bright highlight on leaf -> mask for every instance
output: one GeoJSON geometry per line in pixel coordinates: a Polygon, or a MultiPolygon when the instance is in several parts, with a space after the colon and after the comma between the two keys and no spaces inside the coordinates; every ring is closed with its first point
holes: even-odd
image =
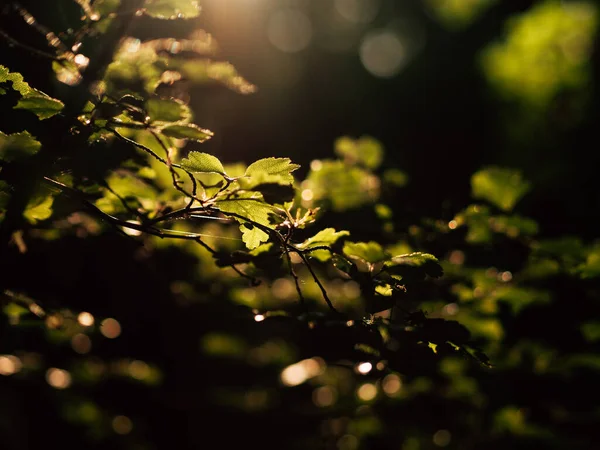
{"type": "Polygon", "coordinates": [[[297,247],[304,250],[320,246],[329,246],[335,243],[339,238],[351,235],[348,231],[343,230],[341,231],[337,231],[333,228],[327,228],[320,231],[312,237],[297,245],[297,247]]]}
{"type": "Polygon", "coordinates": [[[426,274],[434,278],[440,278],[443,274],[443,270],[437,258],[431,254],[419,252],[409,254],[396,256],[389,261],[385,263],[385,271],[393,275],[397,275],[401,276],[403,281],[417,281],[425,279],[426,274]]]}
{"type": "Polygon", "coordinates": [[[200,14],[200,7],[198,1],[194,0],[147,0],[145,6],[145,13],[153,17],[160,19],[174,19],[183,18],[188,19],[196,17],[200,14]]]}
{"type": "MultiPolygon", "coordinates": [[[[11,82],[14,90],[20,93],[22,97],[14,108],[28,110],[37,115],[39,119],[47,119],[57,114],[64,108],[64,104],[59,100],[53,98],[40,91],[30,87],[24,80],[20,73],[12,73],[5,67],[0,64],[0,83],[11,82]]],[[[0,95],[3,93],[0,90],[0,95]]]]}
{"type": "Polygon", "coordinates": [[[191,124],[187,124],[183,125],[173,125],[165,127],[161,130],[164,135],[178,139],[189,139],[194,140],[201,143],[209,139],[213,136],[213,133],[209,130],[199,128],[197,125],[191,124]]]}
{"type": "Polygon", "coordinates": [[[291,163],[290,158],[275,158],[272,157],[261,159],[251,164],[247,169],[245,175],[248,177],[256,178],[267,181],[271,181],[268,176],[275,177],[281,183],[286,183],[290,184],[294,182],[294,178],[290,173],[301,167],[297,164],[291,163]]]}
{"type": "Polygon", "coordinates": [[[222,175],[226,175],[225,170],[219,159],[214,156],[207,153],[197,152],[190,152],[187,158],[182,160],[181,165],[185,170],[196,173],[217,173],[222,175]]]}
{"type": "Polygon", "coordinates": [[[253,249],[259,246],[262,242],[266,242],[270,236],[266,232],[249,221],[251,221],[264,227],[271,228],[269,217],[275,211],[273,207],[263,202],[258,198],[249,196],[245,198],[229,199],[220,201],[216,204],[224,214],[230,213],[235,215],[231,216],[243,225],[239,225],[243,241],[249,249],[253,249]],[[249,220],[241,219],[244,218],[249,220]]]}
{"type": "Polygon", "coordinates": [[[388,259],[390,255],[385,252],[379,243],[373,241],[369,242],[345,242],[343,251],[346,255],[359,258],[369,263],[376,263],[384,261],[388,259]]]}

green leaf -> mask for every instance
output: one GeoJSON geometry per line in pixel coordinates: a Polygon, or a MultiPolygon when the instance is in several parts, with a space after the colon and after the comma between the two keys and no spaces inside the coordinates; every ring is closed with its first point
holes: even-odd
{"type": "Polygon", "coordinates": [[[184,124],[180,125],[173,125],[165,127],[161,131],[164,135],[175,138],[180,139],[189,139],[194,140],[198,142],[204,142],[212,137],[213,133],[209,130],[203,129],[194,124],[184,124]]]}
{"type": "Polygon", "coordinates": [[[14,72],[11,73],[5,66],[0,65],[0,83],[8,82],[12,82],[12,88],[17,91],[22,95],[26,95],[32,91],[32,89],[29,84],[24,81],[22,76],[20,73],[14,72]]]}
{"type": "Polygon", "coordinates": [[[9,162],[28,157],[37,153],[41,147],[41,143],[36,140],[29,132],[25,131],[23,132],[15,133],[8,135],[0,132],[0,159],[9,162]]]}
{"type": "Polygon", "coordinates": [[[316,247],[323,246],[329,246],[335,243],[339,238],[351,235],[348,231],[343,230],[341,231],[337,231],[333,228],[327,228],[320,231],[316,234],[303,242],[297,245],[298,248],[304,250],[316,247]]]}
{"type": "Polygon", "coordinates": [[[409,254],[396,256],[389,261],[385,263],[385,271],[393,275],[400,275],[403,281],[415,281],[424,280],[426,275],[436,278],[443,276],[443,270],[437,258],[431,254],[419,252],[409,254]]]}
{"type": "Polygon", "coordinates": [[[31,91],[33,92],[22,97],[14,108],[17,109],[23,109],[31,111],[43,120],[51,117],[59,113],[64,107],[64,103],[56,99],[54,99],[38,91],[31,91]]]}
{"type": "Polygon", "coordinates": [[[335,152],[347,162],[353,165],[357,163],[369,169],[375,169],[380,166],[383,159],[383,149],[381,143],[374,138],[366,136],[356,140],[346,137],[342,137],[336,140],[335,145],[335,152]]]}
{"type": "Polygon", "coordinates": [[[182,122],[187,123],[192,117],[191,109],[183,102],[177,99],[157,98],[151,98],[145,102],[145,108],[151,122],[182,122]]]}
{"type": "Polygon", "coordinates": [[[148,15],[160,19],[165,19],[170,20],[180,18],[190,19],[196,17],[200,14],[200,7],[198,1],[194,0],[146,0],[144,12],[148,15]]]}
{"type": "Polygon", "coordinates": [[[267,158],[261,159],[251,164],[246,170],[245,176],[259,178],[267,176],[276,176],[281,180],[282,184],[291,184],[294,182],[294,178],[290,173],[301,167],[297,164],[293,164],[289,158],[275,158],[271,157],[267,158]]]}
{"type": "MultiPolygon", "coordinates": [[[[298,248],[305,250],[321,246],[329,246],[334,244],[341,237],[350,235],[349,231],[342,231],[336,232],[334,228],[327,228],[320,231],[312,237],[297,245],[298,248]]],[[[332,254],[329,250],[320,249],[310,252],[309,256],[322,262],[328,261],[332,258],[332,254]]]]}
{"type": "Polygon", "coordinates": [[[226,175],[225,170],[219,159],[212,155],[205,153],[193,151],[188,154],[188,158],[184,158],[181,163],[181,166],[186,170],[196,173],[217,173],[222,175],[226,175]]]}
{"type": "Polygon", "coordinates": [[[375,263],[387,260],[390,255],[385,252],[381,245],[373,241],[368,242],[346,242],[344,245],[343,251],[346,255],[359,258],[369,263],[375,263]]]}
{"type": "Polygon", "coordinates": [[[473,197],[484,199],[501,209],[505,211],[509,211],[513,209],[516,204],[530,189],[530,184],[522,179],[521,173],[517,170],[495,167],[491,167],[477,172],[471,177],[472,193],[473,197]]]}
{"type": "Polygon", "coordinates": [[[213,61],[209,59],[193,59],[185,60],[171,60],[170,64],[174,70],[180,71],[185,77],[194,83],[203,83],[218,82],[235,91],[241,94],[250,94],[256,92],[256,87],[241,76],[233,65],[227,62],[213,61]]]}
{"type": "Polygon", "coordinates": [[[47,219],[52,215],[52,211],[53,197],[50,195],[47,196],[34,198],[29,204],[27,208],[24,212],[24,216],[26,217],[28,221],[34,224],[40,221],[47,219]]]}
{"type": "Polygon", "coordinates": [[[263,242],[267,241],[269,236],[265,231],[247,222],[252,221],[265,227],[272,228],[269,219],[270,214],[275,212],[274,207],[265,203],[259,198],[250,196],[245,198],[229,199],[221,200],[217,202],[218,208],[226,215],[229,213],[235,214],[234,219],[242,224],[247,224],[244,226],[240,226],[240,230],[243,234],[242,238],[248,249],[254,249],[263,242]]]}
{"type": "Polygon", "coordinates": [[[267,183],[262,183],[252,188],[252,190],[259,192],[262,194],[265,201],[270,204],[283,204],[292,201],[295,196],[295,189],[291,184],[267,183]]]}
{"type": "Polygon", "coordinates": [[[12,82],[12,88],[16,91],[20,93],[22,97],[14,108],[17,109],[26,109],[36,114],[41,119],[45,119],[53,116],[58,113],[64,108],[64,104],[59,100],[53,98],[38,90],[31,88],[23,79],[21,74],[14,72],[11,73],[6,67],[0,65],[0,83],[7,82],[12,82]]]}
{"type": "Polygon", "coordinates": [[[242,233],[242,240],[246,245],[247,249],[254,249],[261,245],[261,243],[266,242],[270,236],[262,230],[253,225],[248,223],[243,223],[239,228],[242,233]]]}

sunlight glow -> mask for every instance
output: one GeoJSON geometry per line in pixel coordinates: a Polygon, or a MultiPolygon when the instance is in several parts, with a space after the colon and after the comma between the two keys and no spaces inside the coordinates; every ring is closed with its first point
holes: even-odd
{"type": "Polygon", "coordinates": [[[310,44],[312,37],[312,25],[310,20],[303,12],[293,9],[282,9],[272,14],[267,25],[267,31],[268,37],[273,46],[282,51],[288,53],[293,53],[298,52],[306,48],[310,44]]]}
{"type": "Polygon", "coordinates": [[[381,4],[381,0],[334,0],[336,9],[343,18],[351,22],[358,23],[369,23],[376,17],[380,9],[381,4]]]}
{"type": "Polygon", "coordinates": [[[50,368],[46,373],[46,379],[48,383],[53,387],[57,389],[65,389],[71,385],[72,379],[70,373],[64,370],[56,368],[50,368]]]}
{"type": "Polygon", "coordinates": [[[459,311],[459,306],[455,303],[450,303],[446,305],[443,308],[444,313],[451,316],[456,315],[459,311]]]}
{"type": "Polygon", "coordinates": [[[370,401],[374,399],[377,395],[377,388],[375,384],[371,383],[365,383],[360,386],[357,391],[357,395],[361,401],[370,401]]]}
{"type": "Polygon", "coordinates": [[[306,359],[286,367],[282,372],[280,377],[283,384],[290,387],[300,385],[309,379],[322,373],[325,367],[325,364],[323,360],[319,358],[313,358],[309,359],[306,359]]]}
{"type": "Polygon", "coordinates": [[[89,63],[89,58],[82,54],[78,54],[74,57],[74,61],[78,68],[83,69],[87,67],[89,63]]]}
{"type": "Polygon", "coordinates": [[[85,354],[90,352],[92,346],[91,339],[86,335],[82,333],[78,333],[72,337],[71,341],[71,345],[74,351],[80,354],[85,354]]]}
{"type": "Polygon", "coordinates": [[[393,396],[399,392],[402,386],[402,382],[399,376],[395,374],[388,374],[383,380],[382,384],[382,388],[386,395],[393,396]]]}
{"type": "MultiPolygon", "coordinates": [[[[139,236],[143,233],[139,230],[127,227],[123,227],[123,230],[127,235],[132,236],[139,236]]],[[[128,220],[127,223],[130,223],[136,225],[140,225],[142,224],[138,221],[132,220],[128,220]]]]}
{"type": "Polygon", "coordinates": [[[117,338],[121,333],[121,326],[118,321],[112,318],[108,318],[103,321],[100,326],[100,332],[106,337],[110,339],[117,338]]]}
{"type": "Polygon", "coordinates": [[[337,398],[337,392],[334,387],[330,386],[323,386],[314,390],[312,396],[313,402],[316,406],[321,407],[327,407],[332,405],[336,402],[337,398]]]}
{"type": "Polygon", "coordinates": [[[94,319],[93,315],[88,312],[81,312],[78,316],[78,321],[80,325],[88,327],[93,325],[94,323],[94,319]]]}
{"type": "Polygon", "coordinates": [[[134,360],[130,362],[128,369],[130,375],[134,378],[139,380],[143,380],[147,378],[151,375],[151,370],[149,366],[146,362],[139,360],[134,360]]]}
{"type": "Polygon", "coordinates": [[[365,362],[358,364],[356,368],[357,372],[364,375],[369,373],[372,369],[373,367],[371,363],[369,362],[365,362]]]}
{"type": "Polygon", "coordinates": [[[20,371],[22,367],[21,360],[17,357],[13,355],[0,355],[0,375],[8,376],[16,373],[20,371]]]}
{"type": "Polygon", "coordinates": [[[362,41],[359,51],[361,60],[364,66],[372,75],[382,78],[390,78],[399,73],[407,61],[408,52],[400,37],[390,30],[381,29],[370,32],[362,41]]]}

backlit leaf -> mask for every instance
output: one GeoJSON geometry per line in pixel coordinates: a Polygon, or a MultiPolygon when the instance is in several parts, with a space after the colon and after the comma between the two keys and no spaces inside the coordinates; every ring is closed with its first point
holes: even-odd
{"type": "Polygon", "coordinates": [[[297,245],[298,248],[306,250],[314,247],[323,246],[329,246],[333,244],[340,238],[344,236],[348,236],[351,234],[349,232],[344,230],[340,231],[337,231],[333,228],[327,228],[320,231],[312,237],[297,245]]]}
{"type": "Polygon", "coordinates": [[[266,175],[279,177],[282,183],[290,184],[294,182],[294,178],[291,173],[301,167],[300,166],[291,162],[290,158],[275,158],[271,157],[267,158],[261,159],[251,164],[247,169],[245,175],[248,177],[260,177],[266,175]]]}
{"type": "Polygon", "coordinates": [[[41,147],[41,143],[36,140],[29,132],[24,131],[19,133],[15,133],[8,135],[0,132],[0,160],[8,161],[9,162],[28,157],[37,153],[41,147]]]}
{"type": "Polygon", "coordinates": [[[384,270],[393,275],[400,275],[404,281],[424,280],[426,275],[436,278],[443,276],[443,270],[437,258],[431,254],[419,252],[409,254],[396,256],[386,263],[384,270]]]}
{"type": "Polygon", "coordinates": [[[38,91],[32,91],[32,93],[26,95],[21,98],[15,107],[15,109],[23,109],[31,111],[41,119],[47,119],[59,113],[64,108],[64,104],[58,100],[50,97],[38,91]]]}
{"type": "Polygon", "coordinates": [[[146,0],[144,12],[153,17],[160,19],[172,19],[183,18],[187,19],[197,17],[200,13],[200,7],[198,1],[194,0],[146,0]]]}
{"type": "Polygon", "coordinates": [[[184,158],[181,163],[182,167],[186,170],[196,173],[217,173],[222,175],[226,174],[223,166],[219,159],[212,155],[205,153],[193,151],[188,154],[188,158],[184,158]]]}
{"type": "Polygon", "coordinates": [[[217,202],[218,208],[225,214],[231,213],[233,218],[245,226],[240,226],[240,230],[243,234],[242,239],[250,250],[259,246],[261,242],[266,242],[270,236],[264,230],[248,222],[248,220],[267,228],[271,228],[269,217],[275,210],[272,206],[265,203],[258,198],[249,196],[245,198],[227,199],[217,202]]]}
{"type": "Polygon", "coordinates": [[[145,107],[151,122],[188,122],[191,118],[192,114],[189,108],[186,104],[179,100],[171,98],[151,98],[145,102],[145,107]]]}
{"type": "Polygon", "coordinates": [[[203,129],[194,124],[187,124],[183,125],[173,125],[165,127],[161,130],[164,135],[175,138],[180,139],[189,139],[194,140],[198,142],[203,142],[211,138],[214,134],[209,130],[203,129]]]}
{"type": "Polygon", "coordinates": [[[343,250],[345,255],[357,257],[369,263],[377,263],[388,259],[390,255],[386,253],[378,242],[370,241],[372,242],[345,242],[343,250]]]}
{"type": "Polygon", "coordinates": [[[35,223],[49,218],[52,214],[53,197],[49,195],[47,196],[34,198],[29,204],[27,208],[24,213],[24,215],[31,223],[35,223]]]}

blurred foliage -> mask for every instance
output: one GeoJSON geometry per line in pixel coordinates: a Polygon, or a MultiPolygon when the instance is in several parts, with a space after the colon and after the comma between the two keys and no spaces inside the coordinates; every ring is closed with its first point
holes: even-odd
{"type": "Polygon", "coordinates": [[[477,19],[479,15],[485,12],[496,0],[424,0],[428,5],[436,17],[445,25],[451,29],[459,29],[469,25],[477,19]]]}
{"type": "MultiPolygon", "coordinates": [[[[195,124],[195,109],[189,105],[191,86],[215,89],[214,82],[241,94],[256,90],[230,63],[211,60],[216,48],[209,34],[195,31],[189,39],[126,37],[101,82],[85,84],[86,69],[76,65],[75,43],[53,45],[58,61],[43,67],[63,85],[51,97],[27,85],[28,77],[0,66],[0,104],[7,118],[0,133],[0,215],[3,233],[15,221],[0,259],[0,447],[10,449],[38,448],[52,440],[65,448],[136,449],[223,447],[358,449],[594,449],[600,446],[596,430],[600,419],[598,390],[600,242],[569,235],[547,237],[543,224],[527,215],[526,200],[536,189],[518,169],[488,165],[472,174],[468,199],[441,218],[413,217],[405,206],[408,175],[390,162],[394,152],[372,137],[341,136],[332,146],[335,157],[314,159],[306,171],[287,157],[269,157],[235,163],[199,149],[214,133],[195,124]]],[[[543,110],[561,89],[582,87],[589,59],[571,57],[572,44],[588,55],[595,26],[595,10],[590,2],[539,2],[513,20],[506,42],[487,49],[483,71],[500,91],[543,110]],[[556,72],[536,63],[555,53],[556,72]],[[509,70],[516,62],[520,69],[505,76],[489,70],[509,70]],[[527,81],[544,74],[553,82],[527,81]]],[[[81,52],[88,52],[122,18],[183,22],[201,11],[194,0],[135,1],[59,1],[81,27],[81,52]]],[[[428,2],[428,6],[451,28],[468,25],[493,2],[428,2]]],[[[410,177],[435,186],[436,178],[413,172],[410,177]]],[[[19,6],[5,14],[31,20],[19,6]]]]}
{"type": "Polygon", "coordinates": [[[570,90],[581,91],[590,81],[590,65],[589,61],[598,24],[597,6],[591,2],[579,2],[547,0],[539,3],[524,13],[511,19],[506,28],[506,36],[503,42],[491,44],[484,52],[482,58],[484,72],[492,85],[507,98],[516,101],[534,109],[545,108],[561,92],[570,90]]]}

